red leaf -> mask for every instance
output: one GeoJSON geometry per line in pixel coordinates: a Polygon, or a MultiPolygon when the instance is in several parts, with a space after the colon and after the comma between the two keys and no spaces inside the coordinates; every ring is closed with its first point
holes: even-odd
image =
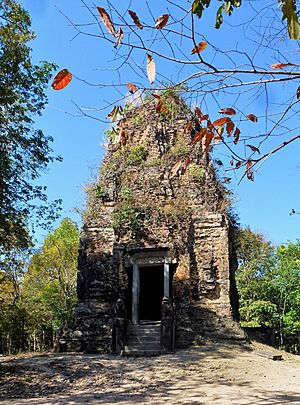
{"type": "Polygon", "coordinates": [[[135,84],[131,83],[127,83],[126,85],[130,93],[133,93],[137,91],[138,89],[138,88],[135,84]]]}
{"type": "Polygon", "coordinates": [[[207,46],[207,42],[203,41],[204,42],[200,42],[197,46],[192,49],[191,54],[199,53],[203,51],[207,46]]]}
{"type": "Polygon", "coordinates": [[[204,146],[204,151],[208,151],[207,150],[211,142],[214,137],[214,134],[211,132],[207,132],[206,136],[204,137],[202,141],[202,145],[204,146]]]}
{"type": "Polygon", "coordinates": [[[60,90],[64,88],[69,84],[72,79],[72,75],[67,69],[63,69],[56,75],[51,85],[51,87],[55,90],[60,90]]]}
{"type": "Polygon", "coordinates": [[[208,132],[208,129],[206,128],[201,128],[199,132],[196,133],[192,140],[192,144],[196,144],[197,143],[205,137],[208,132]]]}
{"type": "Polygon", "coordinates": [[[221,109],[219,112],[220,114],[231,115],[235,115],[236,113],[236,111],[232,108],[223,108],[225,109],[221,109]]]}
{"type": "Polygon", "coordinates": [[[249,144],[245,145],[250,148],[253,152],[256,152],[260,154],[260,152],[258,148],[249,144]]]}
{"type": "Polygon", "coordinates": [[[256,123],[258,120],[258,118],[253,114],[248,114],[246,117],[251,121],[256,123]]]}
{"type": "Polygon", "coordinates": [[[182,165],[182,161],[180,160],[178,161],[177,161],[175,165],[171,168],[169,178],[171,179],[176,176],[176,175],[180,169],[182,165]]]}
{"type": "Polygon", "coordinates": [[[138,28],[143,29],[143,25],[141,24],[139,19],[137,15],[134,11],[130,10],[128,10],[129,15],[130,15],[133,20],[135,24],[138,28]]]}
{"type": "Polygon", "coordinates": [[[167,23],[169,18],[169,14],[164,14],[157,18],[155,25],[155,28],[160,29],[161,29],[165,26],[166,26],[167,23]]]}
{"type": "Polygon", "coordinates": [[[271,68],[276,69],[281,69],[288,66],[297,66],[296,64],[292,63],[276,63],[278,64],[274,64],[270,65],[271,68]]]}
{"type": "Polygon", "coordinates": [[[100,7],[97,7],[97,9],[99,13],[101,19],[103,23],[109,32],[114,36],[115,36],[115,29],[112,22],[110,17],[109,15],[104,8],[100,7]]]}
{"type": "Polygon", "coordinates": [[[241,131],[239,130],[240,129],[236,127],[236,129],[234,133],[234,144],[236,145],[238,143],[241,131]]]}
{"type": "Polygon", "coordinates": [[[229,163],[230,163],[231,166],[235,165],[234,164],[234,160],[232,158],[229,163]]]}
{"type": "Polygon", "coordinates": [[[234,121],[231,121],[227,123],[226,126],[226,131],[228,136],[230,136],[231,135],[233,131],[235,126],[233,122],[234,121]]]}
{"type": "Polygon", "coordinates": [[[231,120],[230,118],[226,117],[222,118],[220,118],[216,120],[211,124],[214,126],[222,126],[230,122],[231,120]]]}

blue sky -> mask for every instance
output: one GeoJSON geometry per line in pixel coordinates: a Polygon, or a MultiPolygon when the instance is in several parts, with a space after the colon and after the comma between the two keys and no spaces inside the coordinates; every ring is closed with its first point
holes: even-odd
{"type": "MultiPolygon", "coordinates": [[[[42,117],[36,120],[38,126],[54,138],[53,146],[56,153],[62,155],[64,159],[63,163],[53,163],[47,173],[43,174],[40,181],[48,187],[49,200],[63,198],[63,216],[68,216],[79,221],[79,216],[74,212],[74,208],[82,208],[84,200],[83,186],[95,178],[103,153],[104,131],[109,126],[101,121],[80,117],[72,101],[84,106],[101,108],[112,99],[112,89],[100,90],[91,87],[74,78],[70,85],[62,91],[54,91],[48,87],[49,104],[42,117]]],[[[300,210],[300,183],[299,140],[266,161],[255,178],[255,183],[245,180],[238,186],[234,178],[231,186],[235,196],[235,206],[242,225],[250,225],[251,229],[263,232],[275,244],[289,240],[294,241],[300,236],[300,215],[289,216],[291,209],[300,210]]],[[[67,68],[76,76],[95,82],[104,82],[110,79],[110,73],[102,69],[114,65],[110,63],[109,46],[99,39],[80,36],[73,38],[76,34],[65,17],[60,13],[59,9],[70,18],[83,23],[91,20],[79,0],[23,0],[22,4],[30,13],[37,38],[32,45],[34,61],[47,60],[57,63],[58,69],[67,68]]],[[[219,48],[230,43],[224,36],[226,25],[219,31],[215,31],[208,23],[205,34],[218,41],[219,48]]],[[[295,41],[290,47],[288,57],[297,64],[297,50],[295,41]]],[[[156,0],[151,2],[158,16],[164,12],[163,3],[156,0]]],[[[125,82],[135,82],[135,74],[127,69],[125,82]]],[[[141,1],[133,0],[131,8],[138,11],[142,8],[141,1]]],[[[281,102],[275,86],[271,94],[274,102],[281,102]]],[[[99,111],[94,114],[101,120],[105,120],[106,111],[99,111]]],[[[257,110],[264,108],[262,100],[257,100],[257,110]]],[[[167,73],[173,77],[177,74],[175,68],[167,73]]],[[[206,17],[211,22],[214,17],[212,13],[206,17]]],[[[269,59],[267,65],[278,61],[269,59]]],[[[157,68],[164,69],[162,61],[157,68]]]]}

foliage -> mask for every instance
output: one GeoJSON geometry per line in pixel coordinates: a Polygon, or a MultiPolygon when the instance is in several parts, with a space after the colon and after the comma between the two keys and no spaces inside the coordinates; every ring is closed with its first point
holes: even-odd
{"type": "Polygon", "coordinates": [[[236,277],[238,290],[240,297],[240,309],[241,321],[243,326],[269,326],[275,328],[278,336],[279,345],[283,348],[294,351],[295,345],[290,343],[292,336],[300,335],[300,242],[284,244],[275,249],[261,234],[252,232],[249,228],[238,230],[237,237],[238,246],[237,251],[239,263],[239,268],[236,277]]]}
{"type": "Polygon", "coordinates": [[[13,353],[26,350],[45,350],[52,347],[56,329],[68,325],[72,322],[76,293],[77,257],[79,234],[76,224],[66,218],[61,223],[59,227],[47,236],[39,252],[35,253],[29,261],[19,253],[12,262],[7,263],[5,270],[0,271],[0,352],[5,353],[13,353]]]}
{"type": "Polygon", "coordinates": [[[145,213],[143,209],[135,207],[129,202],[121,203],[114,213],[113,220],[113,227],[115,231],[121,234],[125,233],[129,231],[134,235],[138,234],[141,230],[145,217],[145,213]]]}
{"type": "MultiPolygon", "coordinates": [[[[33,128],[33,115],[40,115],[47,101],[45,90],[50,78],[54,65],[46,62],[39,65],[34,65],[31,60],[31,50],[28,44],[35,38],[34,34],[30,29],[31,22],[28,13],[15,0],[5,0],[0,3],[0,62],[1,66],[0,79],[1,92],[0,99],[0,152],[1,156],[0,171],[0,252],[1,256],[14,248],[26,248],[30,243],[28,228],[29,218],[33,216],[35,211],[39,219],[42,214],[46,214],[46,202],[45,187],[34,185],[34,181],[39,177],[39,173],[54,159],[49,144],[52,140],[41,131],[33,128]]],[[[54,208],[44,217],[46,222],[55,216],[54,208]]]]}
{"type": "Polygon", "coordinates": [[[198,165],[194,163],[193,163],[189,165],[187,169],[187,174],[191,177],[195,179],[203,179],[205,174],[203,168],[202,168],[198,165]]]}
{"type": "Polygon", "coordinates": [[[132,147],[131,147],[127,156],[126,163],[126,165],[131,166],[138,166],[140,165],[146,160],[148,153],[144,145],[137,145],[132,147]]]}

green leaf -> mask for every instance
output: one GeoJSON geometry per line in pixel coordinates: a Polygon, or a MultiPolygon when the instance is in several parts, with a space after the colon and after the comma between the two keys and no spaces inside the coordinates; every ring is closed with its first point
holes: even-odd
{"type": "Polygon", "coordinates": [[[193,14],[196,14],[200,19],[202,16],[202,12],[203,14],[204,7],[208,8],[211,0],[194,0],[193,4],[192,5],[192,10],[193,14]]]}
{"type": "Polygon", "coordinates": [[[300,38],[300,26],[297,11],[296,1],[294,0],[279,0],[279,6],[281,9],[283,14],[282,17],[282,21],[287,20],[287,23],[288,31],[290,39],[297,40],[300,38]]]}

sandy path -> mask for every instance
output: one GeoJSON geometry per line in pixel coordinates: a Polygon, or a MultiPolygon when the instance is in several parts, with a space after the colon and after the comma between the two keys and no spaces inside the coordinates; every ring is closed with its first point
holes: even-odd
{"type": "Polygon", "coordinates": [[[123,405],[134,404],[212,404],[216,405],[237,404],[300,404],[300,357],[283,353],[284,361],[278,362],[259,356],[257,350],[272,350],[257,344],[250,346],[219,343],[210,343],[205,346],[177,352],[173,354],[152,358],[124,358],[107,355],[80,355],[76,354],[60,355],[50,354],[42,356],[32,355],[12,357],[2,357],[0,361],[0,404],[6,404],[107,404],[118,403],[123,405]]]}

